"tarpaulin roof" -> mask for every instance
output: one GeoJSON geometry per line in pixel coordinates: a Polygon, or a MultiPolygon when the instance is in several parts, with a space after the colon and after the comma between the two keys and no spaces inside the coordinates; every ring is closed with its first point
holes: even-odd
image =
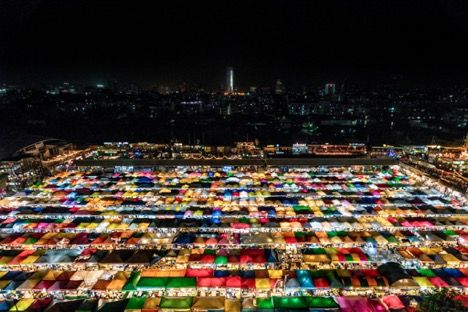
{"type": "Polygon", "coordinates": [[[392,285],[401,280],[408,279],[410,279],[410,277],[404,270],[401,266],[400,264],[393,262],[388,262],[384,264],[383,264],[378,267],[379,272],[383,275],[388,279],[390,284],[392,285]]]}
{"type": "Polygon", "coordinates": [[[190,309],[192,305],[193,298],[191,297],[162,297],[161,300],[160,304],[160,308],[173,309],[190,309]]]}
{"type": "Polygon", "coordinates": [[[225,297],[195,297],[193,301],[192,309],[201,309],[206,310],[223,309],[224,311],[225,303],[225,297]]]}

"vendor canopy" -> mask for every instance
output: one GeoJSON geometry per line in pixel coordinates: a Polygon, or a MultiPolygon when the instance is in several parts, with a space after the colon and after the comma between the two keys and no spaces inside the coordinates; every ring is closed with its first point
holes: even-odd
{"type": "Polygon", "coordinates": [[[390,285],[395,286],[417,286],[417,284],[413,281],[408,273],[403,269],[399,263],[392,262],[388,262],[379,266],[378,269],[379,272],[388,279],[390,285]]]}

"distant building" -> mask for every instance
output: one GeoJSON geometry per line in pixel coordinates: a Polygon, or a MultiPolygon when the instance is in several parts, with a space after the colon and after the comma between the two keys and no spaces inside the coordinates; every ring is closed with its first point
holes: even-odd
{"type": "Polygon", "coordinates": [[[332,83],[329,83],[325,84],[324,92],[322,93],[327,96],[331,96],[335,95],[336,91],[336,84],[332,83]]]}
{"type": "Polygon", "coordinates": [[[289,104],[288,111],[290,115],[303,116],[307,116],[311,114],[312,114],[313,104],[313,103],[308,102],[304,102],[296,103],[298,102],[294,102],[289,104]]]}
{"type": "Polygon", "coordinates": [[[158,85],[157,91],[161,94],[167,95],[171,93],[172,93],[172,92],[169,86],[160,85],[159,87],[158,85]]]}
{"type": "Polygon", "coordinates": [[[225,92],[228,93],[234,93],[235,89],[234,80],[234,70],[232,67],[228,67],[226,71],[226,85],[225,92]]]}
{"type": "Polygon", "coordinates": [[[67,151],[71,151],[74,147],[72,143],[68,143],[61,140],[55,139],[44,139],[25,146],[19,149],[12,154],[13,157],[21,158],[25,158],[29,157],[36,158],[42,160],[46,160],[54,156],[59,155],[67,151]]]}
{"type": "Polygon", "coordinates": [[[285,93],[285,88],[282,82],[278,79],[276,82],[275,87],[275,93],[276,95],[280,95],[285,93]]]}
{"type": "Polygon", "coordinates": [[[292,145],[292,154],[295,155],[307,154],[308,152],[308,146],[306,144],[300,143],[296,143],[292,145]]]}

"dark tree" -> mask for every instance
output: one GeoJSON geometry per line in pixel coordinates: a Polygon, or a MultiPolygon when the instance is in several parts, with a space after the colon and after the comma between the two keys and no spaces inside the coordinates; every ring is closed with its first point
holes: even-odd
{"type": "Polygon", "coordinates": [[[421,312],[460,312],[467,311],[460,300],[456,300],[455,297],[460,294],[453,290],[446,288],[440,288],[440,289],[423,293],[422,300],[419,306],[421,312]]]}

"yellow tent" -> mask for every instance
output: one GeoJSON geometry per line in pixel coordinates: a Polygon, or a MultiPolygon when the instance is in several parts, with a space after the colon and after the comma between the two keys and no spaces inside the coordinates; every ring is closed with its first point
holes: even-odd
{"type": "Polygon", "coordinates": [[[320,254],[316,255],[304,255],[303,257],[303,261],[307,263],[329,263],[330,261],[329,257],[327,255],[323,254],[320,254]]]}
{"type": "Polygon", "coordinates": [[[106,289],[112,291],[121,290],[126,283],[126,280],[124,279],[114,279],[107,285],[106,289]]]}
{"type": "Polygon", "coordinates": [[[157,297],[153,298],[147,298],[143,306],[143,309],[155,309],[159,306],[161,299],[160,297],[157,297]]]}
{"type": "Polygon", "coordinates": [[[281,270],[268,270],[269,277],[274,279],[278,279],[282,278],[283,274],[283,271],[281,270]]]}
{"type": "Polygon", "coordinates": [[[413,277],[413,279],[419,286],[424,287],[433,287],[434,285],[429,281],[427,277],[419,276],[417,277],[413,277]]]}
{"type": "Polygon", "coordinates": [[[192,309],[194,310],[198,309],[203,310],[214,310],[223,309],[225,306],[225,297],[195,297],[193,302],[192,309]]]}
{"type": "Polygon", "coordinates": [[[26,299],[22,299],[12,306],[9,311],[26,311],[30,305],[31,306],[34,302],[36,300],[32,298],[28,298],[26,299]]]}
{"type": "Polygon", "coordinates": [[[55,270],[51,270],[47,272],[47,273],[43,278],[43,280],[50,281],[55,281],[59,275],[60,276],[63,272],[64,271],[55,270]]]}
{"type": "Polygon", "coordinates": [[[20,286],[15,289],[19,290],[30,290],[34,288],[40,281],[40,279],[29,279],[25,281],[20,285],[20,286]]]}
{"type": "Polygon", "coordinates": [[[186,272],[186,270],[185,269],[175,270],[169,270],[171,269],[166,270],[152,269],[148,269],[141,272],[141,277],[184,277],[186,272]]]}
{"type": "Polygon", "coordinates": [[[271,289],[270,279],[268,278],[256,278],[255,281],[255,285],[256,289],[271,289]]]}

